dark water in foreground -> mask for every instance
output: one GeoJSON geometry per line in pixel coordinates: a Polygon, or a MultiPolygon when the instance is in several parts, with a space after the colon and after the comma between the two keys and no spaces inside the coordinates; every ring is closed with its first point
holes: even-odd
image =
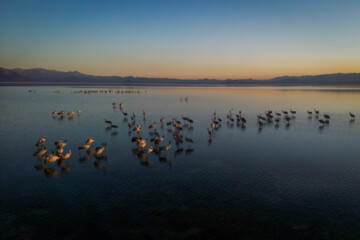
{"type": "Polygon", "coordinates": [[[70,94],[83,88],[49,87],[37,87],[35,93],[28,93],[29,87],[0,87],[0,153],[0,226],[2,239],[242,239],[360,239],[360,89],[304,88],[258,87],[248,88],[196,87],[192,88],[178,87],[119,88],[119,90],[139,90],[138,94],[118,94],[112,93],[70,94]],[[183,143],[181,153],[175,145],[160,159],[155,153],[149,154],[147,161],[140,160],[132,150],[135,146],[119,108],[112,108],[112,102],[123,102],[125,111],[136,114],[139,123],[143,125],[143,137],[150,139],[148,126],[156,120],[159,132],[165,136],[164,145],[172,138],[166,127],[160,128],[159,120],[163,116],[166,122],[174,118],[181,120],[181,115],[189,116],[194,120],[193,129],[185,128],[182,134],[195,140],[194,144],[183,143]],[[46,135],[48,149],[55,149],[53,142],[63,136],[69,142],[63,152],[73,151],[68,163],[72,171],[64,171],[55,163],[56,177],[47,176],[42,170],[36,168],[40,161],[34,156],[36,140],[46,135]],[[282,119],[279,128],[270,122],[259,132],[255,117],[269,109],[276,111],[292,108],[298,112],[288,127],[282,119]],[[106,142],[107,146],[102,159],[84,159],[85,154],[77,149],[89,137],[95,137],[94,147],[106,142]],[[226,122],[226,114],[231,107],[236,112],[241,109],[248,122],[246,128],[226,122]],[[309,118],[306,112],[315,108],[331,116],[331,123],[320,130],[316,117],[309,118]],[[223,121],[210,142],[206,129],[211,124],[211,117],[215,109],[223,121]],[[81,116],[75,116],[73,120],[52,118],[51,112],[55,110],[73,111],[82,109],[81,116]],[[119,126],[118,131],[106,130],[105,117],[119,126]],[[358,120],[350,121],[349,111],[357,114],[358,120]],[[145,124],[141,116],[142,109],[147,113],[145,124]],[[178,100],[182,96],[189,96],[188,102],[178,100]]]}

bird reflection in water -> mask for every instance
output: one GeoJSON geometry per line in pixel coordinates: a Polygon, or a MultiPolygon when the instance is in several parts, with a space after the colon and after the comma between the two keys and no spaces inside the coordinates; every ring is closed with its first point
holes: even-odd
{"type": "Polygon", "coordinates": [[[137,155],[137,156],[139,160],[141,165],[144,166],[148,166],[152,167],[153,166],[153,162],[149,161],[148,158],[148,153],[144,151],[140,151],[142,152],[138,152],[137,155]]]}
{"type": "Polygon", "coordinates": [[[176,156],[181,155],[183,154],[184,150],[183,148],[179,148],[175,150],[174,153],[174,158],[176,158],[176,156]]]}
{"type": "Polygon", "coordinates": [[[97,168],[101,169],[105,167],[105,164],[101,161],[94,161],[94,167],[97,168]]]}
{"type": "Polygon", "coordinates": [[[162,163],[167,163],[171,169],[172,166],[171,159],[168,157],[159,155],[159,162],[162,163]]]}
{"type": "MultiPolygon", "coordinates": [[[[192,147],[194,140],[190,138],[193,128],[194,120],[181,114],[181,118],[172,117],[166,122],[164,116],[155,120],[151,119],[146,120],[152,125],[147,125],[147,132],[143,132],[143,125],[145,124],[146,114],[143,109],[142,115],[138,116],[133,112],[124,112],[124,104],[120,103],[120,110],[123,117],[122,121],[119,126],[114,124],[111,120],[104,119],[105,123],[105,132],[110,133],[111,137],[118,136],[118,127],[125,127],[128,131],[129,137],[132,136],[132,141],[138,145],[132,149],[133,156],[136,155],[142,166],[153,166],[154,163],[148,160],[150,156],[155,154],[161,163],[166,163],[171,167],[172,163],[170,158],[165,155],[172,146],[170,140],[167,144],[163,144],[166,135],[172,138],[176,145],[174,152],[174,159],[184,154],[189,155],[193,154],[194,150],[192,147]],[[151,137],[150,141],[142,137],[146,134],[151,137]],[[187,142],[187,148],[184,147],[184,142],[187,142]],[[166,131],[172,134],[166,134],[166,131]],[[143,122],[140,122],[142,118],[143,122]]],[[[67,158],[63,154],[63,148],[66,144],[66,141],[60,140],[56,150],[46,156],[48,150],[44,144],[45,138],[39,139],[38,150],[34,153],[34,157],[38,157],[40,162],[35,165],[35,168],[43,171],[49,177],[57,176],[71,170],[68,164],[67,158]]],[[[296,111],[291,109],[288,111],[284,110],[275,112],[268,110],[258,115],[255,122],[259,133],[264,129],[271,127],[279,128],[280,125],[285,127],[287,131],[290,127],[290,123],[296,125],[296,111]]],[[[78,150],[86,150],[85,156],[79,156],[79,162],[84,163],[89,162],[94,159],[93,165],[97,168],[105,168],[107,157],[101,153],[106,149],[106,142],[95,149],[90,147],[94,139],[88,139],[85,145],[80,146],[78,150]]],[[[204,126],[203,131],[207,130],[208,136],[208,145],[211,145],[214,138],[221,133],[223,120],[219,117],[215,111],[208,126],[204,126]]],[[[231,129],[236,128],[241,128],[243,132],[246,127],[247,121],[241,111],[235,114],[232,108],[226,115],[226,126],[231,129]]],[[[312,121],[313,115],[316,119],[315,121],[320,123],[319,129],[320,133],[324,127],[328,128],[330,121],[330,116],[322,113],[323,119],[319,118],[320,112],[316,110],[312,111],[307,110],[308,122],[312,121]]],[[[53,119],[64,119],[73,120],[76,112],[70,112],[66,114],[64,110],[60,112],[53,112],[53,119]]],[[[355,120],[355,115],[350,112],[350,119],[349,124],[352,125],[355,120]]],[[[117,109],[118,103],[113,103],[114,109],[117,109]]],[[[77,110],[77,116],[80,117],[81,110],[77,110]]],[[[181,98],[183,100],[187,101],[187,98],[181,98]]]]}
{"type": "Polygon", "coordinates": [[[191,155],[194,151],[194,149],[193,148],[189,148],[185,150],[185,155],[191,155]]]}
{"type": "Polygon", "coordinates": [[[47,154],[48,149],[45,144],[46,136],[38,140],[36,144],[38,148],[36,152],[32,155],[37,158],[35,162],[35,169],[42,170],[44,174],[48,177],[54,177],[71,171],[71,169],[68,165],[68,161],[72,154],[71,150],[64,155],[64,148],[67,144],[67,140],[60,138],[60,140],[55,141],[56,150],[52,150],[52,152],[47,154]]]}
{"type": "Polygon", "coordinates": [[[87,156],[83,156],[79,158],[79,162],[84,163],[90,162],[91,158],[88,154],[87,156]]]}

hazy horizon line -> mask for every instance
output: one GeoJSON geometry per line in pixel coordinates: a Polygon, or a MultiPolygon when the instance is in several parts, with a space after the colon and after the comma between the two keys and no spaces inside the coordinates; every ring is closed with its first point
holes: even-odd
{"type": "Polygon", "coordinates": [[[95,77],[109,77],[130,78],[138,78],[159,79],[164,79],[185,80],[216,80],[220,81],[229,80],[248,80],[263,81],[270,80],[278,78],[287,77],[295,77],[316,76],[326,75],[343,74],[360,74],[360,72],[340,72],[326,73],[314,74],[292,75],[279,75],[274,77],[264,78],[254,78],[250,77],[238,78],[212,78],[208,77],[198,78],[192,78],[170,77],[155,77],[147,76],[125,75],[97,75],[85,73],[77,70],[61,70],[44,68],[40,67],[24,68],[19,67],[13,68],[9,68],[1,67],[0,65],[0,68],[13,71],[18,69],[21,70],[43,70],[68,73],[75,72],[80,74],[95,77]]]}

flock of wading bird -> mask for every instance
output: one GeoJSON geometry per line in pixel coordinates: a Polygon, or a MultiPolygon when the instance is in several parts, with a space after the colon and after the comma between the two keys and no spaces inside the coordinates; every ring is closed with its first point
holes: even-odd
{"type": "MultiPolygon", "coordinates": [[[[195,142],[192,138],[185,136],[184,129],[192,130],[194,121],[189,117],[181,115],[181,120],[174,118],[170,121],[166,122],[164,117],[161,117],[158,123],[154,121],[147,127],[150,140],[150,144],[147,138],[143,138],[143,125],[140,124],[135,113],[129,114],[124,111],[124,104],[120,104],[113,102],[113,108],[119,107],[124,118],[123,121],[127,123],[129,136],[132,136],[131,142],[137,145],[132,149],[140,161],[141,165],[148,166],[153,166],[152,162],[148,160],[148,154],[155,153],[158,157],[160,162],[165,162],[171,165],[171,160],[164,155],[172,146],[172,140],[165,141],[165,135],[161,135],[157,130],[157,126],[162,129],[166,126],[168,132],[172,134],[173,140],[177,146],[173,156],[181,154],[185,151],[186,154],[191,154],[194,150],[190,145],[195,142]],[[188,147],[184,150],[181,146],[186,142],[188,147]],[[167,144],[162,143],[167,142],[167,144]]],[[[56,176],[62,173],[72,170],[68,165],[68,161],[72,154],[71,150],[64,155],[64,148],[68,143],[63,137],[54,142],[55,148],[48,154],[48,149],[45,144],[46,136],[36,142],[37,150],[34,154],[38,158],[39,162],[36,166],[37,169],[42,169],[47,176],[56,176]],[[57,162],[57,168],[54,167],[57,162]]],[[[257,115],[257,120],[258,130],[261,131],[263,126],[269,123],[275,122],[275,127],[279,127],[282,120],[285,122],[285,126],[289,126],[291,122],[296,116],[296,111],[290,109],[289,111],[283,110],[280,112],[274,112],[271,110],[266,111],[264,116],[261,114],[257,115]]],[[[91,148],[91,144],[96,140],[93,138],[88,138],[85,143],[77,148],[87,153],[79,158],[80,161],[90,161],[92,156],[96,159],[93,166],[101,168],[105,166],[102,161],[108,158],[102,154],[106,148],[106,143],[102,143],[99,147],[91,148]]],[[[228,125],[235,122],[245,129],[247,121],[240,110],[236,114],[232,108],[226,115],[228,125]]],[[[219,128],[223,122],[222,118],[218,117],[216,111],[212,115],[210,125],[207,129],[210,144],[212,141],[212,137],[219,128]]],[[[311,118],[315,116],[319,123],[319,128],[323,128],[330,123],[331,118],[329,114],[322,114],[317,110],[312,111],[307,111],[308,117],[311,118]]],[[[111,130],[117,133],[118,125],[113,124],[110,120],[104,119],[105,124],[107,125],[106,130],[111,130]]],[[[52,116],[58,115],[61,117],[67,114],[70,118],[75,112],[67,112],[63,111],[59,112],[53,111],[52,116]]],[[[355,115],[350,112],[350,122],[355,121],[355,115]]],[[[144,109],[142,115],[144,125],[146,118],[146,114],[144,109]]],[[[188,101],[187,97],[183,100],[188,101]]],[[[76,113],[80,114],[81,110],[76,113]]]]}
{"type": "MultiPolygon", "coordinates": [[[[274,116],[273,111],[269,110],[265,112],[265,116],[259,115],[257,115],[257,119],[259,128],[259,130],[261,130],[263,125],[267,123],[271,123],[275,121],[275,127],[279,127],[282,117],[286,122],[286,127],[290,126],[290,121],[296,117],[296,111],[290,109],[290,111],[288,111],[282,110],[281,113],[276,111],[274,116]]],[[[325,125],[329,124],[331,118],[329,114],[320,114],[319,110],[314,109],[314,111],[307,111],[308,117],[308,118],[312,119],[313,114],[319,123],[319,128],[321,129],[325,127],[325,125]]],[[[235,116],[237,116],[237,121],[241,121],[243,123],[247,121],[241,117],[241,111],[239,111],[239,114],[235,116]]],[[[355,116],[353,113],[349,112],[351,122],[355,121],[355,116]]],[[[229,112],[231,113],[228,116],[232,122],[235,119],[232,119],[232,111],[229,112]]]]}
{"type": "MultiPolygon", "coordinates": [[[[96,94],[113,94],[111,93],[120,94],[136,94],[147,93],[146,89],[144,92],[139,90],[114,90],[110,89],[106,90],[102,89],[104,90],[91,89],[93,90],[81,90],[71,91],[70,94],[89,94],[87,95],[96,94]]],[[[53,91],[53,93],[58,94],[64,94],[64,92],[59,90],[55,90],[57,91],[53,91]]],[[[28,91],[31,92],[31,90],[28,91]]],[[[35,91],[36,90],[32,91],[35,92],[35,91]]]]}
{"type": "MultiPolygon", "coordinates": [[[[71,171],[71,169],[68,165],[68,161],[72,155],[72,151],[70,150],[66,153],[64,153],[64,149],[67,144],[67,140],[63,138],[58,139],[54,142],[55,148],[48,152],[48,148],[45,144],[46,136],[36,141],[37,149],[33,156],[37,157],[37,161],[35,165],[36,169],[43,170],[46,176],[51,177],[57,176],[61,173],[65,173],[71,171]]],[[[101,160],[105,160],[108,158],[102,154],[106,148],[106,142],[99,146],[95,148],[91,148],[91,144],[96,140],[94,138],[90,138],[85,141],[85,144],[78,147],[79,150],[85,150],[88,155],[80,157],[79,161],[90,161],[90,156],[92,156],[96,159],[93,166],[101,168],[105,165],[101,160]]]]}
{"type": "MultiPolygon", "coordinates": [[[[57,120],[61,120],[65,119],[66,115],[68,116],[68,120],[73,120],[74,118],[75,113],[74,111],[68,112],[67,113],[63,110],[59,112],[55,111],[52,112],[53,119],[57,120]]],[[[77,117],[81,117],[81,112],[82,112],[81,110],[77,110],[76,113],[77,113],[77,117]]]]}
{"type": "MultiPolygon", "coordinates": [[[[183,123],[175,118],[170,121],[165,123],[165,118],[161,117],[158,124],[154,122],[148,126],[148,133],[150,137],[150,144],[148,143],[148,139],[142,138],[143,126],[137,121],[137,117],[135,113],[129,114],[124,111],[124,106],[121,102],[120,104],[114,102],[113,107],[115,108],[119,106],[125,121],[128,122],[129,136],[133,133],[131,141],[138,146],[132,149],[139,159],[141,164],[145,166],[153,166],[152,162],[148,161],[148,154],[152,153],[157,154],[160,162],[165,162],[171,165],[171,159],[164,154],[172,147],[172,142],[170,139],[167,144],[163,144],[166,135],[161,136],[156,127],[159,125],[162,130],[166,126],[168,126],[167,131],[172,133],[174,141],[178,147],[174,153],[176,158],[176,154],[180,154],[185,150],[179,146],[185,141],[188,143],[188,147],[185,151],[186,155],[191,153],[195,150],[189,146],[195,141],[188,137],[184,137],[183,132],[184,128],[192,129],[193,120],[188,117],[182,116],[183,123]],[[128,121],[129,117],[131,121],[128,121]]],[[[105,129],[112,129],[116,132],[119,126],[114,124],[111,120],[104,119],[104,122],[108,125],[105,129]]],[[[145,123],[146,113],[143,109],[142,117],[145,123]]],[[[185,101],[189,100],[186,96],[185,101]]]]}

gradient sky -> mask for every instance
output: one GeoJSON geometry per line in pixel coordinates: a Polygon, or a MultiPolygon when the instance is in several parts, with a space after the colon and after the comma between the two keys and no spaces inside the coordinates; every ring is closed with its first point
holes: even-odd
{"type": "Polygon", "coordinates": [[[84,73],[98,75],[107,75],[188,78],[248,78],[263,79],[285,75],[299,75],[344,72],[360,72],[360,1],[305,0],[267,1],[254,0],[242,1],[188,1],[184,0],[174,1],[72,1],[60,0],[32,1],[0,0],[0,66],[7,68],[43,68],[67,71],[77,70],[84,73]]]}

